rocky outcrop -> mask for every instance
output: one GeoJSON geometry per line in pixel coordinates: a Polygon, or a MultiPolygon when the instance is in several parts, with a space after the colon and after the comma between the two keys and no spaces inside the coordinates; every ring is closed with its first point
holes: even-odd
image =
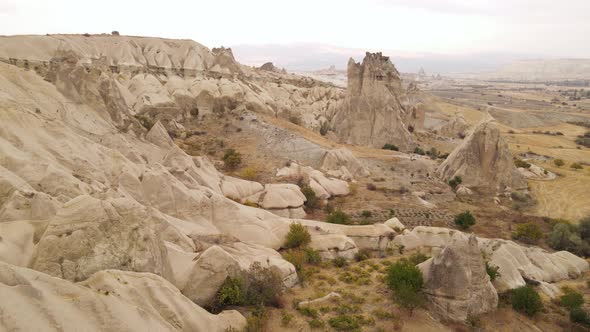
{"type": "Polygon", "coordinates": [[[302,218],[306,216],[303,206],[307,198],[303,194],[298,186],[294,184],[267,184],[262,191],[247,197],[242,201],[254,203],[260,207],[280,216],[291,218],[302,218]]]}
{"type": "Polygon", "coordinates": [[[477,188],[483,191],[490,191],[503,192],[506,188],[517,189],[523,189],[527,187],[526,181],[516,168],[507,144],[502,137],[496,123],[490,119],[486,119],[477,125],[472,132],[447,158],[437,169],[437,175],[446,181],[456,176],[460,176],[464,185],[471,188],[477,188]]]}
{"type": "Polygon", "coordinates": [[[310,186],[310,187],[320,199],[327,199],[334,196],[344,196],[350,194],[349,186],[346,181],[326,176],[320,171],[314,169],[308,166],[302,166],[294,162],[290,162],[289,166],[282,168],[277,171],[276,176],[283,179],[287,179],[295,181],[300,181],[310,186]]]}
{"type": "Polygon", "coordinates": [[[54,328],[64,331],[198,331],[212,331],[223,332],[231,327],[241,331],[246,325],[246,319],[235,310],[225,311],[217,315],[212,315],[182,295],[171,283],[160,277],[153,274],[111,270],[97,272],[83,283],[75,283],[54,277],[29,269],[17,267],[0,262],[0,309],[4,318],[0,321],[0,331],[43,331],[54,328]]]}
{"type": "Polygon", "coordinates": [[[484,261],[475,235],[467,236],[461,233],[455,233],[445,248],[437,255],[419,265],[424,277],[424,291],[432,311],[446,319],[454,321],[465,321],[469,315],[477,315],[494,310],[498,304],[498,295],[487,274],[484,261]]]}
{"type": "MultiPolygon", "coordinates": [[[[578,278],[589,269],[589,264],[585,260],[566,251],[562,251],[551,253],[536,247],[524,247],[512,241],[500,239],[477,238],[481,251],[491,265],[499,267],[500,276],[492,283],[499,293],[525,285],[525,278],[533,281],[552,283],[562,280],[578,278]]],[[[452,238],[462,232],[447,228],[418,226],[411,231],[396,236],[390,245],[397,247],[402,247],[406,250],[414,250],[420,248],[431,248],[435,250],[440,250],[449,244],[452,238]]]]}
{"type": "MultiPolygon", "coordinates": [[[[381,148],[384,144],[391,143],[405,150],[409,150],[415,144],[408,126],[404,122],[410,113],[410,109],[404,105],[407,98],[401,83],[400,74],[387,56],[384,56],[380,53],[367,53],[361,65],[350,58],[348,65],[348,82],[346,99],[336,113],[331,123],[334,131],[342,142],[381,148]]],[[[413,118],[418,119],[417,112],[413,118]]]]}
{"type": "Polygon", "coordinates": [[[461,113],[455,113],[448,122],[443,125],[440,129],[440,134],[448,137],[457,138],[464,138],[466,135],[469,128],[469,125],[461,113]]]}
{"type": "Polygon", "coordinates": [[[323,158],[321,168],[325,172],[330,176],[336,177],[348,181],[353,180],[353,177],[364,177],[370,175],[370,173],[366,167],[353,155],[351,151],[345,148],[341,148],[337,149],[334,149],[327,151],[323,158]]]}

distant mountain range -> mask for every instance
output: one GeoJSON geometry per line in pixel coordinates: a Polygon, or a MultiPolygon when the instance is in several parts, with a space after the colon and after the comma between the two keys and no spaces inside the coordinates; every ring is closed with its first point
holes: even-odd
{"type": "Polygon", "coordinates": [[[357,61],[361,61],[366,51],[380,52],[391,57],[398,70],[407,73],[417,73],[422,67],[427,75],[438,74],[446,75],[471,73],[486,78],[495,78],[533,80],[552,79],[590,79],[590,59],[564,59],[544,57],[533,54],[488,53],[458,54],[410,53],[405,51],[345,48],[318,44],[297,44],[287,45],[272,44],[268,45],[236,45],[232,47],[235,57],[240,63],[248,65],[259,66],[266,62],[272,62],[278,67],[297,72],[314,71],[328,68],[333,66],[338,70],[345,70],[349,58],[353,57],[357,61]]]}

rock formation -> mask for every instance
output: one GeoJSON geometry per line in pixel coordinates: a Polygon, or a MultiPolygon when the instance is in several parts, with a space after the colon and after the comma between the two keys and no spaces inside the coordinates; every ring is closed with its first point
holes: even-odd
{"type": "Polygon", "coordinates": [[[428,303],[433,312],[447,319],[455,321],[465,321],[469,315],[477,315],[494,310],[498,303],[498,295],[487,274],[484,261],[478,245],[478,241],[474,235],[468,237],[461,233],[456,233],[445,248],[437,255],[419,265],[424,277],[424,292],[428,299],[428,303]]]}
{"type": "MultiPolygon", "coordinates": [[[[570,278],[577,278],[589,269],[589,264],[583,259],[565,251],[550,253],[535,247],[526,248],[510,240],[477,238],[481,252],[485,255],[491,265],[499,267],[500,276],[492,283],[499,293],[525,285],[525,279],[551,283],[570,278]]],[[[420,248],[432,248],[437,250],[446,247],[455,235],[461,232],[449,228],[417,226],[409,232],[398,235],[394,238],[393,245],[398,247],[403,246],[405,250],[412,250],[420,248]]]]}
{"type": "Polygon", "coordinates": [[[0,262],[0,307],[2,311],[0,331],[43,331],[57,329],[64,331],[210,331],[224,332],[232,327],[238,331],[246,327],[246,320],[240,313],[234,310],[225,311],[217,315],[212,315],[182,295],[171,283],[154,274],[109,270],[97,272],[84,282],[76,283],[49,276],[40,272],[0,262]]]}
{"type": "Polygon", "coordinates": [[[455,113],[448,122],[443,125],[440,129],[440,134],[448,137],[457,138],[463,138],[466,136],[469,125],[461,113],[455,113]]]}
{"type": "Polygon", "coordinates": [[[437,169],[437,175],[446,181],[456,176],[460,176],[464,185],[470,188],[477,188],[483,191],[492,191],[503,192],[506,188],[517,189],[523,189],[527,187],[526,181],[516,168],[507,144],[502,137],[498,128],[494,121],[487,119],[477,125],[472,132],[448,157],[437,169]]]}
{"type": "Polygon", "coordinates": [[[370,173],[366,167],[353,155],[351,151],[345,148],[340,148],[327,151],[323,159],[321,169],[331,176],[343,179],[348,181],[352,180],[352,177],[364,177],[370,175],[370,173]]]}
{"type": "MultiPolygon", "coordinates": [[[[237,312],[215,316],[204,312],[198,305],[208,302],[227,275],[248,269],[255,262],[277,270],[288,288],[297,282],[296,269],[275,250],[282,247],[292,219],[234,201],[251,197],[268,210],[300,209],[305,198],[295,185],[265,185],[220,174],[206,156],[190,156],[180,149],[168,134],[172,128],[181,132],[184,119],[240,108],[274,113],[276,101],[297,100],[299,107],[325,107],[333,97],[337,99],[337,89],[294,80],[289,87],[280,87],[265,75],[281,74],[252,71],[236,63],[230,49],[209,50],[194,42],[120,36],[0,36],[0,172],[0,289],[7,294],[0,298],[1,330],[38,330],[53,324],[72,331],[91,330],[223,331],[231,325],[240,330],[245,321],[237,312]],[[242,75],[249,73],[262,81],[247,81],[242,75]],[[63,299],[76,297],[76,306],[63,299]]],[[[393,231],[385,226],[342,226],[306,220],[315,247],[324,258],[351,257],[361,248],[384,249],[391,240],[393,231]]],[[[315,173],[310,177],[331,196],[348,194],[348,182],[315,173]]]]}
{"type": "Polygon", "coordinates": [[[367,53],[361,65],[350,58],[348,65],[348,82],[346,98],[343,104],[337,111],[332,121],[332,127],[338,137],[345,143],[381,147],[387,143],[394,144],[403,149],[407,150],[414,146],[412,135],[404,121],[410,111],[408,107],[403,105],[406,98],[399,73],[388,57],[378,53],[367,53]]]}

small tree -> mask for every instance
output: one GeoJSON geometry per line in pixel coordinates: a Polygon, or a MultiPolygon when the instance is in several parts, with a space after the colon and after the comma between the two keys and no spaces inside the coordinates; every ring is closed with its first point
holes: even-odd
{"type": "Polygon", "coordinates": [[[470,211],[466,211],[464,212],[459,214],[455,216],[454,221],[455,223],[460,229],[465,230],[469,229],[469,228],[475,224],[475,218],[471,213],[470,211]]]}
{"type": "Polygon", "coordinates": [[[556,159],[553,161],[554,163],[557,167],[561,167],[561,166],[565,165],[564,161],[561,159],[556,159]]]}
{"type": "Polygon", "coordinates": [[[235,169],[242,163],[241,154],[233,149],[227,149],[222,159],[224,163],[224,166],[229,169],[235,169]]]}
{"type": "Polygon", "coordinates": [[[385,280],[386,285],[394,292],[394,300],[401,306],[407,309],[412,313],[414,309],[422,304],[424,300],[423,294],[421,292],[423,285],[423,277],[419,268],[407,259],[402,259],[389,266],[385,280]]]}
{"type": "Polygon", "coordinates": [[[448,181],[448,183],[452,188],[454,191],[458,185],[462,183],[462,178],[460,176],[456,176],[454,177],[448,181]]]}
{"type": "Polygon", "coordinates": [[[529,316],[533,316],[542,310],[543,306],[541,299],[539,295],[530,285],[526,285],[512,290],[511,295],[511,301],[513,309],[529,316]]]}
{"type": "Polygon", "coordinates": [[[528,244],[535,244],[544,236],[538,224],[530,222],[518,225],[515,232],[513,234],[513,238],[519,240],[528,244]]]}
{"type": "Polygon", "coordinates": [[[290,226],[290,230],[286,236],[285,247],[288,248],[293,248],[305,246],[311,242],[311,236],[306,227],[298,223],[292,223],[290,226]]]}

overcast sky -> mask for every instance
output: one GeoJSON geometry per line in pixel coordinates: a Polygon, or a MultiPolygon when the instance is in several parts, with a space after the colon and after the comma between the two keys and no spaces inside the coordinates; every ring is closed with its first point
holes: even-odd
{"type": "Polygon", "coordinates": [[[116,0],[0,0],[0,34],[97,33],[119,30],[123,34],[193,39],[209,47],[245,44],[269,44],[316,43],[344,47],[398,50],[404,52],[425,52],[455,54],[479,52],[505,52],[574,57],[590,57],[590,0],[368,0],[364,1],[346,0],[187,0],[146,0],[140,1],[116,0]]]}

